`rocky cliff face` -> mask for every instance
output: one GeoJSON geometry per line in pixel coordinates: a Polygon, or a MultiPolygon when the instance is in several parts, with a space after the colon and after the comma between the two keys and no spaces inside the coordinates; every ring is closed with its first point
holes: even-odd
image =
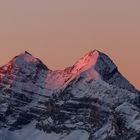
{"type": "Polygon", "coordinates": [[[0,140],[47,140],[87,140],[140,140],[140,108],[139,110],[140,102],[139,93],[120,73],[117,67],[108,56],[96,50],[94,50],[87,54],[73,65],[73,66],[61,71],[52,71],[48,68],[38,59],[26,52],[14,58],[6,65],[0,68],[0,140]]]}

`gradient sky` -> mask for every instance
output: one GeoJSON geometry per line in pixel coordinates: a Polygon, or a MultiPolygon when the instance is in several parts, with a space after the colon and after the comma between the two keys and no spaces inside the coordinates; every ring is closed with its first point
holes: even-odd
{"type": "Polygon", "coordinates": [[[74,64],[74,62],[86,53],[94,49],[97,49],[104,52],[110,56],[118,66],[120,70],[127,79],[133,83],[136,87],[140,89],[140,19],[140,0],[1,0],[0,3],[0,65],[7,63],[12,57],[26,50],[42,60],[48,67],[54,70],[58,69],[62,69],[66,67],[74,64]]]}

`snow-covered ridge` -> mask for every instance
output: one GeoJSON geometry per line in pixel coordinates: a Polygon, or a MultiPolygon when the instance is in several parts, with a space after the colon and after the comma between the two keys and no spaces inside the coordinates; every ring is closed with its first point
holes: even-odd
{"type": "Polygon", "coordinates": [[[50,69],[37,58],[36,58],[26,51],[15,57],[7,64],[0,68],[0,79],[2,79],[7,74],[11,72],[15,73],[15,70],[17,74],[18,72],[17,68],[18,69],[23,69],[21,70],[25,73],[29,73],[27,75],[33,74],[33,72],[31,71],[38,72],[38,69],[42,69],[48,71],[48,73],[46,76],[46,80],[44,81],[46,84],[46,88],[50,90],[52,89],[55,90],[60,90],[60,88],[67,83],[74,79],[74,78],[79,77],[83,78],[86,80],[99,80],[101,79],[108,83],[134,92],[135,90],[134,86],[131,85],[119,72],[116,65],[113,62],[108,56],[101,52],[97,50],[93,50],[85,55],[85,56],[79,59],[73,66],[60,71],[59,70],[55,71],[50,70],[50,69]]]}

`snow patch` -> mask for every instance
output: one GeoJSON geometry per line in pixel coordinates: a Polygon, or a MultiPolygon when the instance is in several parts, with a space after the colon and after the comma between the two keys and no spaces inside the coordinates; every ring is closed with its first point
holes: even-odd
{"type": "Polygon", "coordinates": [[[86,140],[90,137],[89,136],[88,132],[80,130],[76,130],[72,132],[69,134],[60,134],[52,133],[48,134],[42,131],[40,131],[36,129],[35,128],[35,122],[33,122],[31,123],[22,129],[17,131],[11,132],[13,131],[9,131],[5,129],[0,130],[0,140],[75,140],[79,139],[82,140],[86,140]]]}

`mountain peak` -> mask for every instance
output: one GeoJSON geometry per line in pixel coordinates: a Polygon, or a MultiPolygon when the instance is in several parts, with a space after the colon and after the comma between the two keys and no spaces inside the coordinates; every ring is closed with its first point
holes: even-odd
{"type": "Polygon", "coordinates": [[[28,51],[25,51],[24,53],[32,56],[28,51]]]}
{"type": "Polygon", "coordinates": [[[37,62],[38,59],[31,55],[29,52],[25,51],[25,52],[20,54],[14,58],[15,63],[18,65],[22,65],[26,63],[33,63],[37,62]]]}
{"type": "Polygon", "coordinates": [[[113,61],[105,54],[97,50],[92,50],[94,51],[91,51],[85,55],[76,62],[73,67],[73,73],[75,73],[79,72],[84,71],[91,68],[92,67],[94,67],[102,76],[102,72],[109,73],[107,72],[111,73],[115,68],[117,68],[113,61]]]}
{"type": "Polygon", "coordinates": [[[48,70],[48,69],[42,61],[37,58],[36,58],[29,53],[30,52],[24,51],[26,52],[21,53],[13,58],[12,60],[8,62],[9,63],[0,68],[0,71],[3,71],[5,73],[9,72],[13,70],[15,68],[25,69],[25,70],[30,67],[31,68],[33,69],[36,68],[48,70]]]}
{"type": "Polygon", "coordinates": [[[77,75],[87,80],[98,80],[100,79],[112,85],[116,86],[120,88],[126,89],[132,92],[137,92],[137,91],[131,83],[126,79],[125,79],[119,71],[117,67],[109,56],[97,50],[94,50],[88,53],[83,57],[76,62],[71,69],[71,71],[72,73],[77,75]]]}

